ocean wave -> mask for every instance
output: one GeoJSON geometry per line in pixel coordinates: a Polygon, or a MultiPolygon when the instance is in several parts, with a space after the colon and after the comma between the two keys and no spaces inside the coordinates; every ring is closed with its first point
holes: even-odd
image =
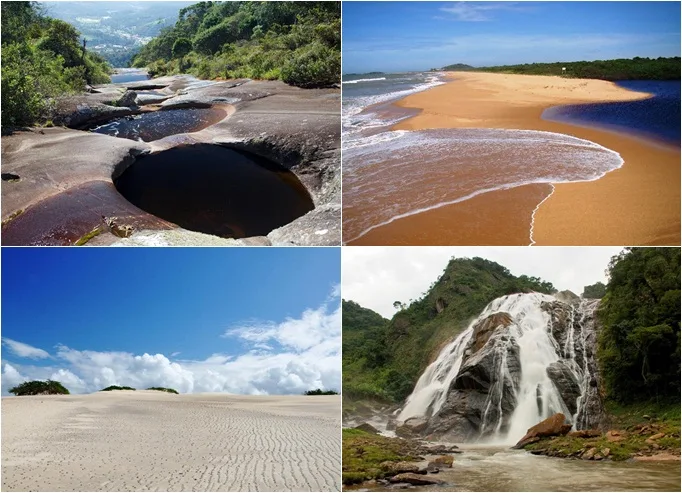
{"type": "Polygon", "coordinates": [[[485,193],[531,184],[547,184],[596,180],[622,166],[623,160],[619,154],[594,142],[563,134],[530,130],[486,129],[439,129],[418,131],[385,132],[371,136],[372,141],[366,145],[344,147],[343,189],[344,193],[344,242],[352,241],[379,227],[405,217],[464,201],[485,193]]]}
{"type": "Polygon", "coordinates": [[[360,79],[355,80],[343,81],[342,80],[342,84],[354,84],[362,82],[369,82],[386,80],[385,76],[380,78],[360,79]]]}

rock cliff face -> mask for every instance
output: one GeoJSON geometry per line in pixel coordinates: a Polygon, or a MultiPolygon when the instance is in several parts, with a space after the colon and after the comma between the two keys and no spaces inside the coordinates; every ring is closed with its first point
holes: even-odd
{"type": "Polygon", "coordinates": [[[182,244],[339,245],[341,241],[340,220],[340,93],[338,89],[304,90],[278,82],[241,80],[219,82],[201,81],[189,76],[169,76],[140,83],[112,84],[96,87],[93,91],[59,101],[55,122],[66,127],[22,130],[2,138],[2,175],[19,177],[2,183],[3,245],[70,245],[92,236],[88,244],[182,244]],[[122,197],[113,185],[114,180],[144,154],[159,153],[174,147],[199,144],[219,145],[260,156],[293,173],[309,193],[314,205],[310,212],[262,237],[227,239],[189,231],[137,208],[122,197]],[[225,118],[197,132],[174,134],[148,144],[79,130],[123,116],[148,112],[209,107],[225,108],[225,118]],[[105,227],[112,220],[130,227],[132,233],[123,239],[105,227]]]}
{"type": "Polygon", "coordinates": [[[426,369],[401,412],[398,425],[409,428],[413,434],[449,441],[472,441],[492,438],[516,443],[531,426],[557,413],[563,413],[576,429],[595,428],[600,425],[604,414],[599,390],[597,367],[593,357],[597,330],[593,314],[599,302],[563,295],[558,298],[536,293],[505,296],[490,303],[469,328],[442,350],[437,360],[426,369]],[[419,422],[419,429],[409,426],[419,422]]]}

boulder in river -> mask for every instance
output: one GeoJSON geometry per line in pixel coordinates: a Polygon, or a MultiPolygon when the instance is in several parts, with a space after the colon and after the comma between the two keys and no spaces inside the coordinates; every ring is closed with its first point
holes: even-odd
{"type": "Polygon", "coordinates": [[[356,429],[369,433],[375,434],[379,434],[379,430],[372,426],[371,424],[367,423],[363,423],[359,425],[354,427],[354,429],[356,429]]]}
{"type": "Polygon", "coordinates": [[[137,93],[131,90],[127,90],[118,100],[116,100],[114,105],[118,107],[134,107],[138,104],[136,103],[137,97],[137,93]]]}
{"type": "Polygon", "coordinates": [[[395,475],[405,473],[409,473],[420,474],[420,467],[416,464],[408,462],[400,461],[402,462],[389,461],[385,461],[380,464],[380,468],[386,472],[391,475],[395,475]]]}
{"type": "Polygon", "coordinates": [[[418,436],[424,430],[425,430],[428,424],[427,420],[422,418],[410,418],[400,425],[396,427],[395,433],[399,436],[405,438],[410,438],[418,436]]]}
{"type": "Polygon", "coordinates": [[[526,434],[513,448],[522,448],[536,438],[563,435],[567,434],[571,427],[565,424],[565,415],[562,413],[557,413],[552,416],[535,425],[529,429],[526,434]]]}
{"type": "Polygon", "coordinates": [[[430,485],[443,484],[444,482],[440,480],[430,477],[423,475],[412,473],[403,473],[392,477],[388,479],[392,483],[406,483],[417,486],[424,485],[430,485]]]}

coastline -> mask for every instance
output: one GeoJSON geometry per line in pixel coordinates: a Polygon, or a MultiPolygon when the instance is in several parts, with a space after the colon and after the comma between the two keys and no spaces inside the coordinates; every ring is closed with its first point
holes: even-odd
{"type": "Polygon", "coordinates": [[[398,107],[420,109],[419,113],[394,125],[391,130],[417,130],[437,128],[496,128],[546,131],[569,135],[591,141],[619,153],[624,161],[622,166],[593,181],[541,185],[546,192],[539,195],[537,185],[520,187],[513,194],[508,190],[490,192],[476,197],[476,214],[478,218],[493,218],[482,225],[471,219],[471,200],[414,215],[377,228],[348,244],[438,244],[443,242],[442,229],[430,227],[436,224],[456,224],[458,241],[450,244],[471,245],[503,244],[528,245],[532,241],[538,245],[680,245],[680,149],[639,136],[541,119],[546,108],[560,105],[647,99],[650,94],[633,92],[606,81],[554,77],[466,72],[448,73],[449,78],[457,77],[444,84],[406,97],[394,103],[398,107]],[[421,224],[428,224],[432,234],[420,231],[421,238],[415,243],[410,240],[421,224]],[[518,221],[524,222],[529,218],[523,234],[518,221]],[[515,212],[515,220],[509,220],[510,211],[515,212]]]}

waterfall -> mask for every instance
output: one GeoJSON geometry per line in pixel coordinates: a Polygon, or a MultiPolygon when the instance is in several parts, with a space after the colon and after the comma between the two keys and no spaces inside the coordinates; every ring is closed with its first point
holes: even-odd
{"type": "Polygon", "coordinates": [[[594,424],[590,413],[599,408],[600,402],[595,380],[596,366],[592,357],[595,339],[594,314],[598,300],[565,299],[538,293],[523,293],[505,296],[492,301],[470,325],[442,349],[437,358],[422,374],[399,414],[398,421],[403,423],[413,417],[429,422],[425,433],[464,441],[475,440],[493,440],[508,443],[517,441],[532,426],[558,412],[562,412],[573,425],[583,428],[594,424]]]}

